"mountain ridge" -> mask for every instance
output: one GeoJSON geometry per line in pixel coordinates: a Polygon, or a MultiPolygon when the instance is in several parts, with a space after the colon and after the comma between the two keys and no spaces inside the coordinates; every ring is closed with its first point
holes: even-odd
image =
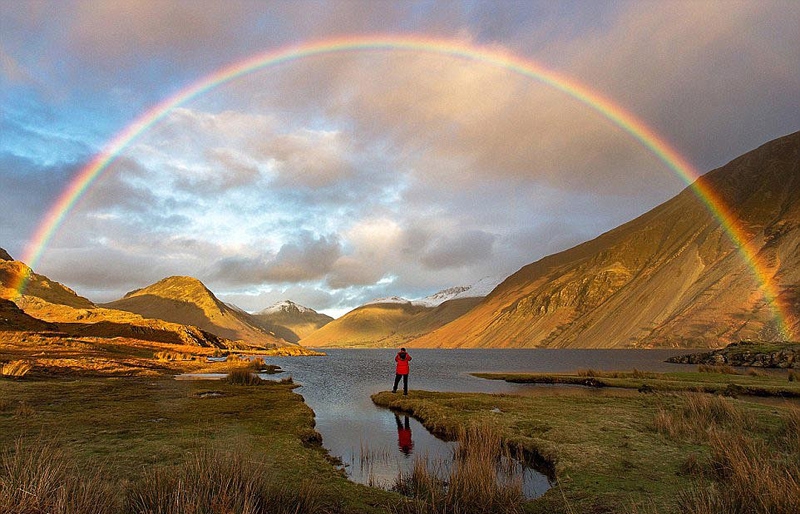
{"type": "Polygon", "coordinates": [[[250,315],[243,311],[229,307],[221,301],[198,279],[185,276],[170,276],[143,288],[133,290],[120,299],[103,305],[105,307],[135,313],[145,318],[162,320],[179,324],[195,326],[203,330],[232,341],[240,341],[248,345],[270,348],[292,344],[267,331],[250,315]]]}
{"type": "MultiPolygon", "coordinates": [[[[773,313],[765,304],[755,278],[725,230],[690,187],[637,218],[580,245],[529,264],[507,278],[472,311],[437,330],[409,342],[409,346],[450,347],[603,347],[720,346],[741,339],[772,339],[781,337],[773,313]]],[[[781,299],[792,311],[792,322],[797,332],[800,229],[800,131],[768,143],[699,178],[703,185],[713,189],[736,217],[749,244],[756,248],[763,270],[779,284],[781,299]]]]}

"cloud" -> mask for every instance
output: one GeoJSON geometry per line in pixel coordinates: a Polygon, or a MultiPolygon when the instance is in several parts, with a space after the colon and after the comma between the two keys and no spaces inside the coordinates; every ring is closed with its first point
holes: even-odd
{"type": "Polygon", "coordinates": [[[427,267],[434,270],[453,267],[457,268],[487,260],[492,257],[492,248],[495,240],[495,236],[482,231],[470,230],[458,234],[441,236],[432,242],[425,250],[420,261],[427,267]]]}
{"type": "Polygon", "coordinates": [[[570,70],[575,77],[618,102],[660,133],[703,171],[716,167],[770,139],[796,130],[800,108],[793,98],[800,89],[800,62],[796,57],[800,34],[795,28],[800,24],[800,4],[782,1],[736,1],[732,2],[704,2],[622,3],[617,6],[617,15],[588,31],[574,34],[571,38],[551,41],[542,47],[541,56],[570,70]]]}
{"type": "Polygon", "coordinates": [[[347,287],[373,285],[386,276],[400,255],[399,249],[403,239],[403,230],[397,222],[387,218],[373,218],[362,220],[356,223],[343,233],[346,244],[346,253],[335,262],[330,273],[327,278],[327,284],[334,289],[342,289],[347,287]]]}
{"type": "Polygon", "coordinates": [[[270,283],[268,284],[306,282],[322,278],[329,272],[341,253],[341,246],[337,236],[315,236],[309,232],[303,232],[297,240],[282,245],[279,251],[274,255],[245,257],[235,256],[222,259],[216,262],[211,273],[211,279],[237,285],[270,283]]]}

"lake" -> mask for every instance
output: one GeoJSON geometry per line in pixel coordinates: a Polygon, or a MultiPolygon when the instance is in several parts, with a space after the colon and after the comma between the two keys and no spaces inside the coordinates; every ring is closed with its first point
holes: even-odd
{"type": "MultiPolygon", "coordinates": [[[[390,390],[393,384],[396,349],[324,349],[325,357],[267,357],[265,362],[278,365],[285,371],[277,377],[291,376],[301,387],[296,390],[316,413],[316,428],[323,437],[323,446],[334,456],[340,458],[349,477],[357,482],[384,488],[393,485],[399,471],[409,472],[416,455],[445,460],[450,458],[454,443],[444,442],[434,437],[416,420],[375,406],[369,398],[373,393],[390,390]]],[[[408,388],[434,391],[533,394],[546,389],[542,386],[486,380],[470,376],[471,372],[567,372],[580,369],[666,371],[683,369],[687,366],[663,362],[671,356],[688,353],[688,350],[607,350],[475,349],[463,350],[413,349],[408,388]]],[[[526,470],[524,487],[526,496],[532,498],[542,495],[549,487],[548,479],[537,471],[526,470]]],[[[590,390],[587,394],[606,394],[601,390],[590,390]]]]}

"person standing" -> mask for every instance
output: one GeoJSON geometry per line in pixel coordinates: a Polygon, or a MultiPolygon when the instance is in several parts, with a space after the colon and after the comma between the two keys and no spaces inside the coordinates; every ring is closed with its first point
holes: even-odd
{"type": "Polygon", "coordinates": [[[407,352],[405,348],[401,348],[395,358],[396,366],[396,373],[392,392],[396,394],[401,376],[403,380],[403,385],[404,395],[407,395],[408,391],[408,385],[409,363],[412,358],[407,352]]]}

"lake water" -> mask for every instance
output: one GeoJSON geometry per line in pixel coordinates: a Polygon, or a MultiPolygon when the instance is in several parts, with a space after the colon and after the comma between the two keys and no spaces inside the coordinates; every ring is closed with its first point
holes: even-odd
{"type": "MultiPolygon", "coordinates": [[[[454,443],[444,442],[434,437],[416,420],[375,406],[369,397],[376,392],[391,390],[394,376],[394,349],[355,350],[325,349],[326,357],[268,357],[266,363],[278,365],[285,371],[277,377],[290,376],[302,386],[296,390],[316,413],[316,428],[323,437],[323,445],[332,455],[341,459],[348,475],[354,481],[380,487],[391,487],[400,471],[409,472],[416,456],[446,460],[450,458],[454,443]]],[[[412,356],[409,388],[433,391],[532,394],[545,389],[541,386],[480,379],[472,376],[471,372],[568,372],[580,369],[666,371],[683,369],[685,365],[664,363],[669,356],[684,354],[687,350],[552,350],[536,349],[452,350],[416,349],[409,352],[412,356]]],[[[547,477],[529,469],[525,477],[525,492],[529,499],[543,494],[549,487],[547,477]]],[[[601,390],[591,394],[606,394],[601,390]]]]}

